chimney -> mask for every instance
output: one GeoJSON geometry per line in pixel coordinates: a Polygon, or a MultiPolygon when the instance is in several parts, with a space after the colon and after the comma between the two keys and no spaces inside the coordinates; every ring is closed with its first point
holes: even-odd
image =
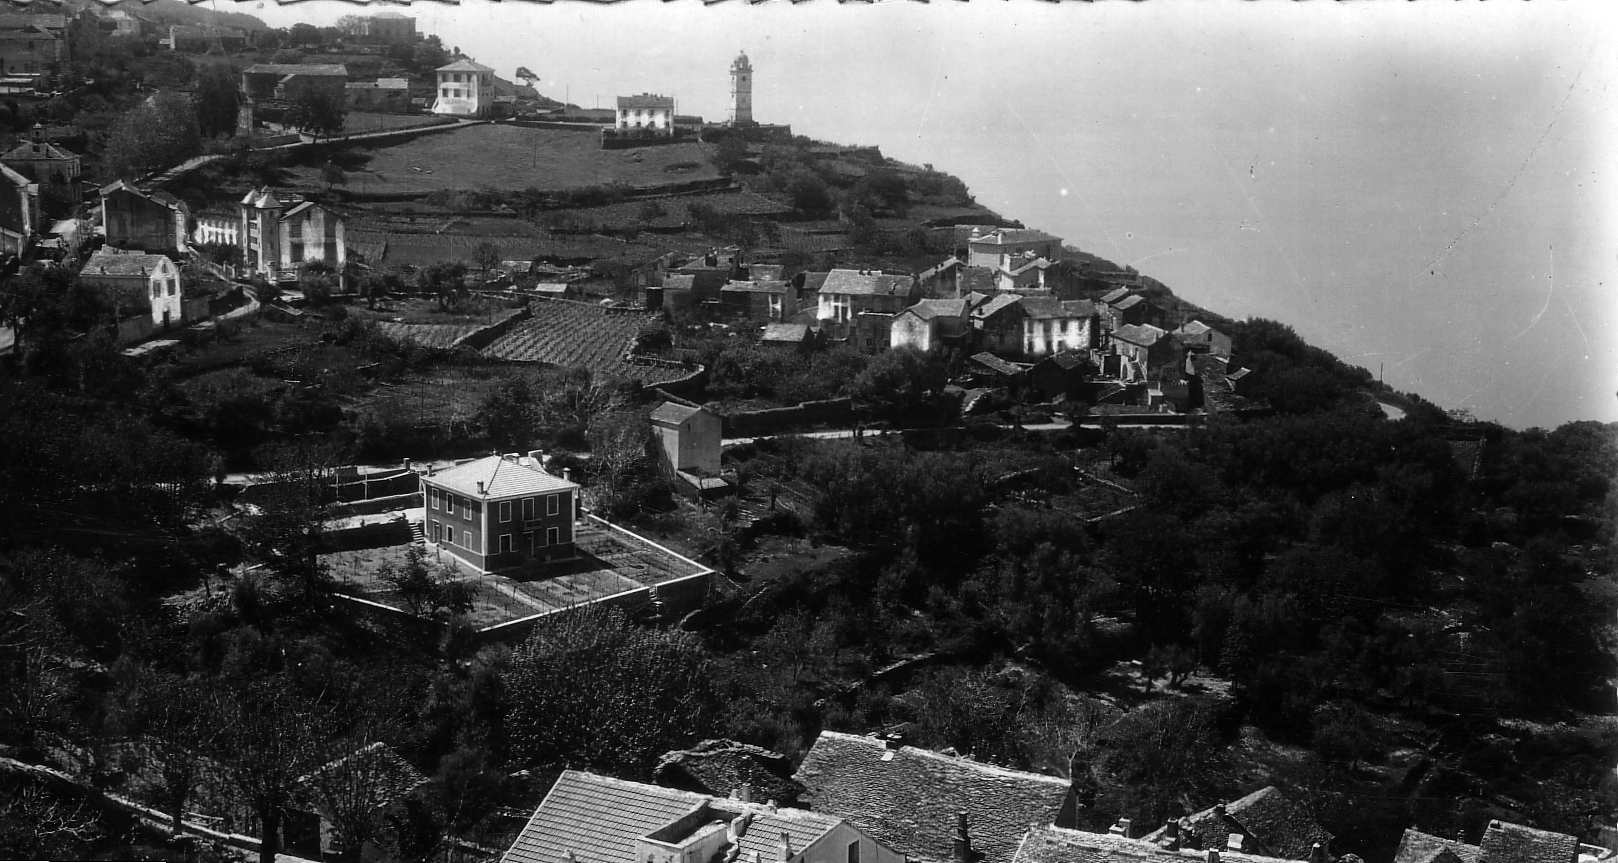
{"type": "Polygon", "coordinates": [[[431,477],[435,474],[436,470],[436,466],[430,462],[427,468],[427,476],[431,477]]]}
{"type": "Polygon", "coordinates": [[[528,456],[539,466],[543,466],[544,452],[545,451],[536,449],[528,451],[528,456]]]}
{"type": "Polygon", "coordinates": [[[1215,804],[1213,808],[1215,816],[1221,820],[1225,819],[1227,813],[1225,804],[1220,802],[1215,804]]]}
{"type": "Polygon", "coordinates": [[[1120,818],[1109,828],[1108,833],[1111,835],[1129,838],[1131,824],[1131,820],[1127,818],[1120,818]]]}
{"type": "Polygon", "coordinates": [[[1243,844],[1243,835],[1239,833],[1229,833],[1227,837],[1227,849],[1233,851],[1241,851],[1243,844]]]}
{"type": "Polygon", "coordinates": [[[778,807],[777,801],[773,798],[766,801],[766,808],[772,813],[776,811],[778,807]]]}
{"type": "Polygon", "coordinates": [[[1328,863],[1329,857],[1322,842],[1316,842],[1312,844],[1309,854],[1309,863],[1328,863]]]}
{"type": "Polygon", "coordinates": [[[955,863],[971,863],[974,857],[968,827],[968,819],[966,811],[958,811],[956,817],[956,829],[952,844],[952,858],[955,863]]]}
{"type": "Polygon", "coordinates": [[[903,735],[898,733],[889,733],[884,739],[885,748],[889,750],[899,750],[903,745],[903,735]]]}
{"type": "Polygon", "coordinates": [[[477,492],[480,497],[485,495],[485,481],[477,481],[477,492]]]}
{"type": "Polygon", "coordinates": [[[404,458],[402,461],[402,469],[406,471],[411,470],[411,466],[412,462],[410,458],[404,458]]]}
{"type": "Polygon", "coordinates": [[[783,831],[780,834],[778,858],[781,863],[785,863],[791,859],[793,855],[793,850],[790,837],[787,832],[783,831]]]}
{"type": "Polygon", "coordinates": [[[504,454],[503,459],[507,461],[516,462],[521,454],[513,452],[504,454]]]}
{"type": "Polygon", "coordinates": [[[563,468],[563,476],[564,480],[571,482],[572,480],[572,468],[563,468]]]}
{"type": "Polygon", "coordinates": [[[1163,846],[1166,850],[1177,851],[1181,848],[1181,821],[1177,819],[1166,822],[1164,828],[1164,833],[1163,846]]]}
{"type": "Polygon", "coordinates": [[[1208,849],[1206,853],[1206,859],[1207,863],[1220,863],[1220,852],[1216,849],[1208,849]]]}

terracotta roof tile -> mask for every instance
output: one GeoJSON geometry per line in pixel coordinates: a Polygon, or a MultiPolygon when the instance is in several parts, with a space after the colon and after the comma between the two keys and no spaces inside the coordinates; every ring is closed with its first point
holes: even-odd
{"type": "Polygon", "coordinates": [[[957,813],[967,812],[974,849],[982,854],[984,863],[1011,863],[1021,837],[1030,825],[1069,821],[1072,816],[1069,782],[1059,778],[1018,771],[910,747],[889,750],[882,740],[823,730],[794,777],[809,789],[805,799],[815,810],[842,817],[901,853],[922,861],[950,861],[957,813]]]}

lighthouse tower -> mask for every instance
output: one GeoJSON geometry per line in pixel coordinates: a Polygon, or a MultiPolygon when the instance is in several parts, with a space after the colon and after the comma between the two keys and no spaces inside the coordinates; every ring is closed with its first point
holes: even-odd
{"type": "Polygon", "coordinates": [[[746,53],[741,53],[733,62],[730,69],[732,104],[730,124],[734,126],[752,125],[754,121],[752,113],[752,67],[746,53]]]}

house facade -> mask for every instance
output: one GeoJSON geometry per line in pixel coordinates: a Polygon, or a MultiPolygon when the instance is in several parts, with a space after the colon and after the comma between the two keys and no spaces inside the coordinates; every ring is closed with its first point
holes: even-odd
{"type": "Polygon", "coordinates": [[[351,23],[350,34],[363,40],[388,44],[409,44],[415,41],[417,32],[415,19],[394,11],[384,11],[372,15],[358,17],[351,23]]]}
{"type": "Polygon", "coordinates": [[[1045,356],[1071,350],[1087,350],[1097,346],[1099,335],[1099,322],[1094,304],[1086,300],[1063,301],[1050,297],[1025,297],[1019,302],[1024,311],[1022,353],[1027,356],[1045,356]]]}
{"type": "Polygon", "coordinates": [[[136,249],[151,253],[178,253],[185,249],[189,232],[189,211],[183,202],[164,192],[146,193],[124,181],[120,180],[101,188],[101,227],[108,245],[124,249],[136,249]]]}
{"type": "Polygon", "coordinates": [[[643,93],[632,96],[619,96],[617,100],[614,129],[619,135],[638,134],[666,137],[673,135],[675,126],[675,102],[674,98],[655,94],[643,93]]]}
{"type": "Polygon", "coordinates": [[[484,118],[492,114],[495,97],[494,80],[494,70],[469,59],[462,58],[436,70],[437,82],[437,96],[432,108],[432,114],[484,118]]]}
{"type": "Polygon", "coordinates": [[[1231,356],[1233,345],[1231,337],[1198,320],[1194,320],[1186,323],[1172,332],[1176,341],[1189,350],[1227,358],[1231,356]]]}
{"type": "Polygon", "coordinates": [[[517,567],[530,562],[569,559],[575,556],[575,526],[579,486],[567,479],[548,474],[541,465],[541,453],[491,455],[441,471],[430,471],[420,477],[425,509],[424,535],[441,551],[480,571],[488,572],[517,567]]]}
{"type": "Polygon", "coordinates": [[[925,352],[948,343],[959,343],[970,329],[967,310],[968,302],[964,299],[924,299],[896,314],[890,324],[890,348],[912,347],[925,352]]]}
{"type": "Polygon", "coordinates": [[[299,200],[298,196],[282,194],[267,186],[248,193],[239,204],[239,238],[246,270],[273,280],[287,277],[301,265],[314,262],[324,263],[341,276],[347,262],[344,221],[338,213],[317,203],[299,200]]]}
{"type": "Polygon", "coordinates": [[[120,319],[135,313],[148,312],[153,325],[163,329],[183,321],[183,302],[179,271],[174,262],[164,255],[125,251],[104,246],[95,252],[83,267],[79,275],[80,283],[107,292],[120,319]]]}
{"type": "Polygon", "coordinates": [[[1041,258],[1056,260],[1060,256],[1062,239],[1038,230],[1014,228],[979,228],[973,230],[967,241],[967,265],[1003,270],[1013,270],[1026,261],[1041,258]]]}
{"type": "Polygon", "coordinates": [[[24,176],[0,163],[0,255],[21,255],[38,230],[39,209],[37,185],[24,176]]]}
{"type": "Polygon", "coordinates": [[[7,76],[43,75],[63,60],[66,49],[67,17],[61,14],[43,14],[14,13],[0,15],[0,72],[7,76]]]}
{"type": "Polygon", "coordinates": [[[1026,312],[1021,302],[1023,298],[1016,294],[1001,294],[990,297],[978,297],[970,315],[971,323],[978,345],[988,351],[1015,355],[1023,353],[1025,340],[1024,323],[1026,312]]]}
{"type": "Polygon", "coordinates": [[[1158,376],[1160,370],[1176,361],[1176,350],[1173,342],[1162,329],[1151,325],[1125,325],[1112,331],[1113,350],[1121,359],[1120,377],[1126,380],[1139,381],[1158,376]]]}
{"type": "Polygon", "coordinates": [[[817,291],[817,318],[824,325],[848,325],[861,313],[874,313],[892,316],[919,300],[919,290],[912,276],[890,274],[869,270],[835,269],[829,272],[817,291]]]}
{"type": "Polygon", "coordinates": [[[768,280],[759,278],[749,281],[730,281],[719,290],[719,298],[722,309],[729,316],[764,322],[781,322],[797,312],[796,291],[789,282],[782,280],[768,280]]]}
{"type": "Polygon", "coordinates": [[[40,211],[45,218],[62,218],[72,214],[81,201],[82,160],[78,155],[46,140],[43,126],[36,124],[28,141],[19,144],[0,156],[0,164],[12,169],[39,186],[40,211]]]}
{"type": "Polygon", "coordinates": [[[672,402],[664,402],[651,413],[650,418],[653,434],[657,439],[668,466],[674,471],[713,475],[719,474],[722,436],[722,422],[719,416],[701,407],[693,407],[672,402]]]}
{"type": "Polygon", "coordinates": [[[348,73],[347,68],[340,64],[285,64],[267,63],[248,66],[242,73],[242,90],[248,101],[281,100],[287,99],[295,81],[322,91],[329,96],[338,100],[343,99],[348,73]]]}

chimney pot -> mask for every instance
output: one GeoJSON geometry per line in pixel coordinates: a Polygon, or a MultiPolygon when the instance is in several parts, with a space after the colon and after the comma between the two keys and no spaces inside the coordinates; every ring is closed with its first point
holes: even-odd
{"type": "Polygon", "coordinates": [[[886,736],[884,740],[885,748],[889,750],[899,750],[903,745],[903,736],[897,733],[893,733],[886,736]]]}
{"type": "Polygon", "coordinates": [[[485,481],[478,481],[477,484],[478,496],[485,496],[485,481]]]}

